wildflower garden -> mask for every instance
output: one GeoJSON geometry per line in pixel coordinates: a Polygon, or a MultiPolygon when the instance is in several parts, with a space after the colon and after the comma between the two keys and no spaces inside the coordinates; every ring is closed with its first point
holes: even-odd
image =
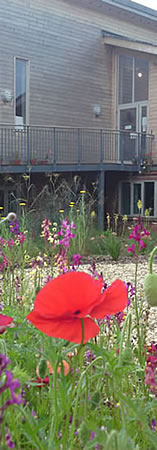
{"type": "Polygon", "coordinates": [[[1,213],[0,230],[0,385],[0,449],[14,448],[18,450],[89,449],[122,450],[152,450],[157,448],[157,336],[153,335],[152,339],[148,343],[148,331],[149,317],[153,308],[155,316],[157,303],[157,274],[153,273],[156,250],[149,221],[149,211],[141,218],[141,202],[138,203],[139,214],[130,225],[127,216],[120,218],[117,213],[112,217],[107,213],[105,231],[97,231],[95,209],[87,210],[88,200],[88,193],[81,189],[77,203],[71,199],[68,205],[68,210],[59,209],[55,217],[45,217],[41,222],[40,232],[28,228],[27,206],[25,202],[20,202],[21,214],[10,213],[5,219],[1,213]],[[126,279],[124,270],[121,278],[109,283],[107,265],[104,261],[110,256],[114,274],[115,260],[118,267],[122,251],[130,266],[130,261],[134,263],[134,283],[126,279]],[[138,265],[141,258],[147,262],[148,272],[143,280],[141,292],[138,286],[138,265]],[[101,256],[101,271],[97,268],[95,254],[101,256]]]}

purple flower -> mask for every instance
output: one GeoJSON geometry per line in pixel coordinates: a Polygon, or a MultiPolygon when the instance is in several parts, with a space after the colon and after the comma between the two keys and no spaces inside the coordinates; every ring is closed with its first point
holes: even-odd
{"type": "Polygon", "coordinates": [[[11,435],[8,430],[8,427],[6,427],[6,436],[5,436],[7,444],[9,448],[14,448],[15,447],[15,443],[12,441],[11,436],[11,435]]]}
{"type": "MultiPolygon", "coordinates": [[[[69,220],[67,217],[66,219],[62,221],[60,230],[57,234],[58,237],[63,237],[59,240],[58,244],[61,245],[58,252],[56,256],[56,263],[59,269],[59,273],[61,274],[65,273],[69,270],[68,255],[69,248],[71,239],[72,239],[76,236],[75,235],[72,230],[73,230],[75,226],[73,222],[69,224],[69,220]]],[[[79,262],[79,259],[77,259],[77,262],[79,262]]],[[[72,270],[75,270],[74,266],[72,270]]]]}
{"type": "Polygon", "coordinates": [[[7,355],[0,354],[0,376],[1,376],[3,371],[4,371],[7,366],[7,365],[11,363],[9,359],[5,356],[7,355]]]}
{"type": "Polygon", "coordinates": [[[7,355],[0,354],[0,376],[3,376],[2,381],[0,381],[0,394],[2,394],[5,390],[9,390],[10,391],[10,395],[9,397],[0,409],[0,422],[2,422],[4,414],[4,412],[10,405],[23,403],[23,401],[21,395],[17,394],[16,394],[15,390],[19,388],[20,388],[20,384],[18,380],[17,379],[13,379],[13,375],[11,371],[6,370],[6,367],[10,364],[10,360],[5,356],[7,355]]]}
{"type": "Polygon", "coordinates": [[[152,419],[152,427],[151,425],[152,430],[156,430],[156,424],[157,426],[156,421],[155,419],[152,419]]]}
{"type": "Polygon", "coordinates": [[[19,234],[19,223],[16,219],[16,221],[10,222],[10,226],[9,229],[10,233],[14,233],[12,234],[17,235],[19,234]]]}
{"type": "Polygon", "coordinates": [[[96,433],[93,431],[91,431],[90,440],[92,440],[96,437],[96,433]]]}
{"type": "Polygon", "coordinates": [[[76,270],[76,266],[78,268],[80,266],[81,262],[81,255],[79,254],[73,254],[73,258],[72,269],[75,270],[76,270]]]}
{"type": "Polygon", "coordinates": [[[62,221],[61,228],[59,232],[56,234],[59,236],[63,236],[63,239],[60,240],[59,243],[60,244],[67,249],[69,247],[70,241],[71,239],[75,237],[75,234],[71,231],[76,227],[73,222],[70,225],[68,217],[66,219],[62,221]]]}
{"type": "Polygon", "coordinates": [[[126,283],[125,284],[127,289],[128,295],[128,297],[127,308],[130,304],[130,298],[134,297],[135,295],[135,289],[132,284],[133,283],[128,282],[126,283]]]}
{"type": "Polygon", "coordinates": [[[45,241],[48,241],[49,237],[50,239],[51,234],[50,229],[51,223],[47,217],[46,217],[42,223],[41,228],[42,226],[43,231],[42,232],[42,236],[43,236],[45,241]]]}
{"type": "Polygon", "coordinates": [[[146,362],[145,377],[145,384],[149,385],[150,387],[150,391],[157,396],[157,344],[152,343],[150,347],[148,349],[148,354],[146,362]]]}

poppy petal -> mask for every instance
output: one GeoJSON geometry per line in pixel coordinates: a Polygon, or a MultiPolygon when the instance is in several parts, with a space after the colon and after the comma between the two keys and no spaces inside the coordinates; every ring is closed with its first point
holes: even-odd
{"type": "MultiPolygon", "coordinates": [[[[82,340],[82,331],[81,320],[77,318],[75,319],[47,319],[38,314],[36,311],[32,311],[26,318],[37,328],[49,336],[57,338],[63,339],[79,344],[82,340]]],[[[84,319],[84,344],[90,339],[96,336],[99,332],[99,328],[93,320],[89,318],[84,319]]]]}
{"type": "Polygon", "coordinates": [[[82,310],[87,309],[87,315],[88,313],[88,306],[91,310],[91,305],[96,302],[96,299],[100,297],[101,291],[103,284],[102,279],[96,280],[90,275],[86,273],[82,272],[68,272],[67,274],[61,275],[47,283],[47,285],[42,288],[37,295],[35,301],[34,308],[36,312],[45,317],[57,317],[61,316],[67,318],[74,314],[79,314],[82,310]]]}
{"type": "Polygon", "coordinates": [[[109,288],[107,288],[101,296],[102,298],[102,302],[97,305],[96,305],[90,313],[91,317],[95,318],[100,319],[104,318],[106,315],[115,314],[122,311],[126,308],[127,304],[128,296],[126,287],[124,282],[118,279],[113,282],[109,288]]]}
{"type": "Polygon", "coordinates": [[[13,320],[13,318],[2,314],[0,314],[0,326],[2,326],[7,327],[13,320]]]}

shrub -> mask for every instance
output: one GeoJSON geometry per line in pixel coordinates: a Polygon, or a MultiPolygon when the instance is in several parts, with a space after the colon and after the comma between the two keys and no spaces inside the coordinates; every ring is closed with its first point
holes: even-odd
{"type": "Polygon", "coordinates": [[[117,261],[120,256],[121,250],[121,242],[119,238],[111,233],[110,234],[106,239],[105,242],[105,246],[108,254],[112,257],[113,260],[117,261]]]}

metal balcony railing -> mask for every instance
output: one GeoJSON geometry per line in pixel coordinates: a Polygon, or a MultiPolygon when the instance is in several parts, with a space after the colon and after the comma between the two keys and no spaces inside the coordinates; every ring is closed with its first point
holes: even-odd
{"type": "Polygon", "coordinates": [[[119,164],[138,164],[146,155],[152,156],[154,136],[152,135],[116,130],[93,129],[81,128],[29,126],[18,127],[9,125],[0,125],[0,165],[7,165],[11,166],[18,165],[65,165],[80,165],[119,164]]]}

